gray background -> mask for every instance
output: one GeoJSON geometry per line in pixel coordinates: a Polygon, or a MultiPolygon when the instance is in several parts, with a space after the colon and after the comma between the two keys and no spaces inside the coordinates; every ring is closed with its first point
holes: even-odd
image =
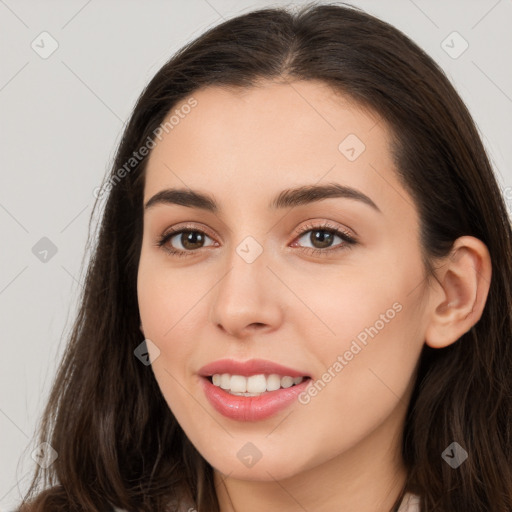
{"type": "MultiPolygon", "coordinates": [[[[146,83],[177,49],[212,25],[246,11],[270,5],[287,5],[291,2],[207,0],[178,1],[103,1],[94,0],[37,2],[0,0],[0,117],[1,121],[0,220],[1,231],[0,274],[1,347],[0,370],[0,510],[13,509],[26,485],[35,463],[30,456],[36,445],[32,439],[77,307],[77,300],[85,269],[82,265],[88,231],[88,223],[94,201],[93,190],[99,185],[111,162],[117,142],[134,103],[146,83]],[[47,236],[58,252],[37,255],[38,242],[47,236]],[[46,30],[58,44],[57,50],[45,59],[39,55],[52,49],[50,36],[39,36],[46,30]]],[[[512,212],[512,151],[510,122],[512,111],[512,3],[508,0],[438,1],[417,0],[357,1],[351,2],[395,25],[425,49],[447,73],[475,118],[494,166],[498,180],[512,212]],[[462,49],[463,40],[447,36],[456,30],[470,46],[457,58],[450,57],[462,49]]]]}

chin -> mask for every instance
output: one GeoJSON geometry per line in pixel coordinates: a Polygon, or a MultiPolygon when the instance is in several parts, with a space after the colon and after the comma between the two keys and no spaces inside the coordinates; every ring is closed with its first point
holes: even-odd
{"type": "Polygon", "coordinates": [[[266,482],[278,480],[283,480],[292,477],[301,472],[303,467],[299,461],[291,460],[287,457],[280,457],[276,453],[271,456],[264,456],[251,466],[247,466],[238,459],[238,457],[226,459],[207,460],[215,470],[230,478],[242,480],[266,482]]]}

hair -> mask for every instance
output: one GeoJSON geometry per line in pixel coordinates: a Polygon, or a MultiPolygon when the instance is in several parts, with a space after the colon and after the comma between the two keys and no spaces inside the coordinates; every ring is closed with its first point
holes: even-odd
{"type": "Polygon", "coordinates": [[[440,350],[423,345],[404,427],[401,453],[408,472],[405,490],[419,494],[421,512],[511,512],[512,504],[512,229],[505,203],[473,118],[443,71],[423,50],[396,28],[351,5],[311,4],[297,8],[264,8],[234,17],[212,28],[179,50],[154,76],[139,97],[121,139],[108,180],[102,217],[80,297],[80,306],[38,430],[39,442],[49,442],[59,456],[46,470],[37,466],[20,511],[105,511],[117,507],[145,512],[160,511],[182,499],[192,499],[199,512],[219,512],[212,468],[190,442],[165,401],[152,372],[133,355],[141,340],[136,282],[142,237],[144,175],[149,153],[120,178],[119,172],[137,149],[154,140],[156,131],[174,106],[202,88],[213,86],[251,88],[262,81],[318,80],[355,101],[361,107],[378,114],[393,134],[390,149],[400,182],[411,195],[419,212],[421,249],[427,278],[435,278],[435,260],[448,255],[457,237],[470,234],[486,244],[492,260],[492,277],[485,307],[479,321],[456,342],[440,350]],[[455,470],[441,458],[442,452],[456,440],[470,456],[455,470]]]}

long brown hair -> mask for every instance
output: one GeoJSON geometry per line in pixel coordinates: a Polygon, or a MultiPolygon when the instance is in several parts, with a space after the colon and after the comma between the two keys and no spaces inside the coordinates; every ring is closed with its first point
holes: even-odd
{"type": "Polygon", "coordinates": [[[141,364],[132,352],[141,342],[136,281],[142,234],[144,172],[147,155],[131,168],[125,167],[135,151],[155,138],[155,132],[174,106],[200,88],[215,85],[250,87],[260,80],[320,80],[380,115],[393,133],[392,152],[400,180],[414,199],[420,215],[421,242],[427,276],[434,277],[433,259],[447,255],[458,236],[473,235],[485,243],[492,258],[492,281],[483,314],[475,326],[449,347],[437,350],[424,346],[404,429],[402,453],[408,472],[406,490],[420,494],[422,512],[510,512],[512,508],[512,231],[505,204],[472,116],[439,66],[411,40],[394,27],[350,5],[311,5],[293,11],[283,8],[260,9],[225,21],[185,46],[162,67],[140,95],[123,135],[111,172],[104,182],[104,207],[81,298],[81,305],[40,426],[39,442],[48,442],[59,456],[45,471],[38,466],[21,510],[42,511],[105,511],[114,506],[145,512],[164,510],[167,504],[184,496],[194,501],[199,512],[219,512],[213,480],[213,469],[192,446],[165,402],[150,367],[141,364]],[[442,452],[455,440],[469,453],[467,460],[454,470],[441,457],[442,452]]]}

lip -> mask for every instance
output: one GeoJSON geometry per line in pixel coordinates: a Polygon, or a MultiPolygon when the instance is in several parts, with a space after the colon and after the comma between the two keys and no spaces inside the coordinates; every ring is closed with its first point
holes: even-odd
{"type": "Polygon", "coordinates": [[[232,420],[248,422],[260,421],[268,418],[287,408],[298,401],[298,397],[311,382],[311,377],[305,373],[273,362],[260,359],[254,359],[242,362],[229,359],[224,359],[209,364],[201,368],[198,373],[201,377],[201,384],[206,397],[214,409],[219,413],[232,420]],[[211,383],[208,376],[225,373],[245,376],[247,377],[259,374],[277,374],[282,376],[299,377],[307,377],[299,384],[290,387],[264,393],[258,396],[250,397],[234,395],[211,383]]]}
{"type": "Polygon", "coordinates": [[[207,377],[201,377],[201,383],[206,397],[215,410],[227,418],[238,421],[252,422],[263,420],[285,409],[298,401],[298,395],[304,391],[311,381],[310,378],[304,380],[300,383],[289,388],[282,388],[278,390],[266,392],[258,396],[251,397],[232,395],[221,388],[212,384],[207,377]]]}
{"type": "Polygon", "coordinates": [[[239,375],[248,377],[253,375],[262,374],[277,374],[282,376],[299,377],[312,377],[306,373],[267,360],[259,359],[253,359],[246,361],[238,361],[231,359],[222,359],[203,366],[198,372],[200,376],[207,377],[218,374],[228,373],[232,375],[239,375]]]}

